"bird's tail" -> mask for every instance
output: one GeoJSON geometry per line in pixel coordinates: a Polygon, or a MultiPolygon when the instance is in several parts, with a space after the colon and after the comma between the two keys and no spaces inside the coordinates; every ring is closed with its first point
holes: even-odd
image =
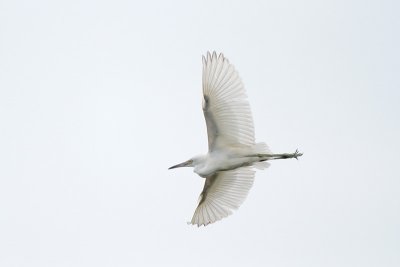
{"type": "MultiPolygon", "coordinates": [[[[272,153],[267,144],[263,142],[261,142],[255,144],[252,149],[253,153],[258,154],[270,154],[272,153]]],[[[259,161],[261,162],[257,162],[253,163],[253,166],[257,169],[263,170],[264,169],[268,168],[270,165],[271,164],[266,161],[259,161]]]]}
{"type": "Polygon", "coordinates": [[[272,154],[272,153],[267,144],[263,142],[259,142],[261,143],[257,143],[253,146],[252,151],[255,154],[272,154]]]}

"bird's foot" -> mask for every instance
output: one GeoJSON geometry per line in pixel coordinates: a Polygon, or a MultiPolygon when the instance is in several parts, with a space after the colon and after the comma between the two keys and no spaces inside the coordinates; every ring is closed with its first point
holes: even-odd
{"type": "Polygon", "coordinates": [[[293,155],[293,157],[297,160],[299,159],[297,158],[303,155],[303,153],[300,153],[298,150],[297,148],[293,155]]]}

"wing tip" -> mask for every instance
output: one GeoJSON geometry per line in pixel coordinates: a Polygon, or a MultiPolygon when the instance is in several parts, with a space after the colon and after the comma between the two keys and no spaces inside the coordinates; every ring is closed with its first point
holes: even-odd
{"type": "Polygon", "coordinates": [[[230,215],[227,215],[227,216],[219,218],[213,221],[209,220],[211,221],[198,221],[200,220],[195,221],[194,218],[190,221],[187,222],[188,225],[197,226],[199,229],[201,226],[205,227],[209,225],[219,221],[225,218],[230,215]]]}
{"type": "Polygon", "coordinates": [[[203,205],[198,205],[194,214],[191,220],[192,221],[187,222],[188,225],[191,225],[199,227],[202,226],[206,226],[212,224],[221,220],[233,214],[233,209],[232,209],[225,207],[219,207],[219,212],[216,210],[210,210],[206,208],[203,203],[203,205]],[[212,216],[209,215],[212,214],[212,216]]]}
{"type": "Polygon", "coordinates": [[[227,59],[221,51],[219,54],[214,50],[215,51],[207,51],[207,53],[206,54],[202,56],[203,62],[204,65],[208,64],[209,62],[220,61],[229,63],[228,59],[227,59]]]}

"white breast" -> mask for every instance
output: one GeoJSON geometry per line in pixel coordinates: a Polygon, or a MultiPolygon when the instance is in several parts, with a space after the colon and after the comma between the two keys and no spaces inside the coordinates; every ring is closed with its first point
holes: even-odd
{"type": "Polygon", "coordinates": [[[207,177],[219,171],[232,169],[237,162],[237,158],[230,154],[229,153],[217,151],[218,152],[214,152],[207,154],[204,161],[194,167],[194,172],[198,174],[199,176],[203,177],[207,177]]]}

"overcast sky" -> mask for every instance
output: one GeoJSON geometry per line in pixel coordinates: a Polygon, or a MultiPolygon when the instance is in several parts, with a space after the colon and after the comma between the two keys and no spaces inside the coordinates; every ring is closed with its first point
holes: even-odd
{"type": "Polygon", "coordinates": [[[0,266],[242,266],[400,266],[400,122],[400,1],[292,1],[92,1],[5,1],[0,1],[0,266]],[[191,219],[204,181],[188,168],[167,171],[168,167],[207,151],[206,129],[201,108],[201,58],[208,50],[222,52],[236,66],[247,90],[254,118],[257,141],[266,141],[274,152],[293,152],[297,147],[305,154],[301,159],[276,161],[266,170],[257,172],[254,186],[242,207],[231,216],[207,227],[199,228],[185,224],[191,219]]]}

